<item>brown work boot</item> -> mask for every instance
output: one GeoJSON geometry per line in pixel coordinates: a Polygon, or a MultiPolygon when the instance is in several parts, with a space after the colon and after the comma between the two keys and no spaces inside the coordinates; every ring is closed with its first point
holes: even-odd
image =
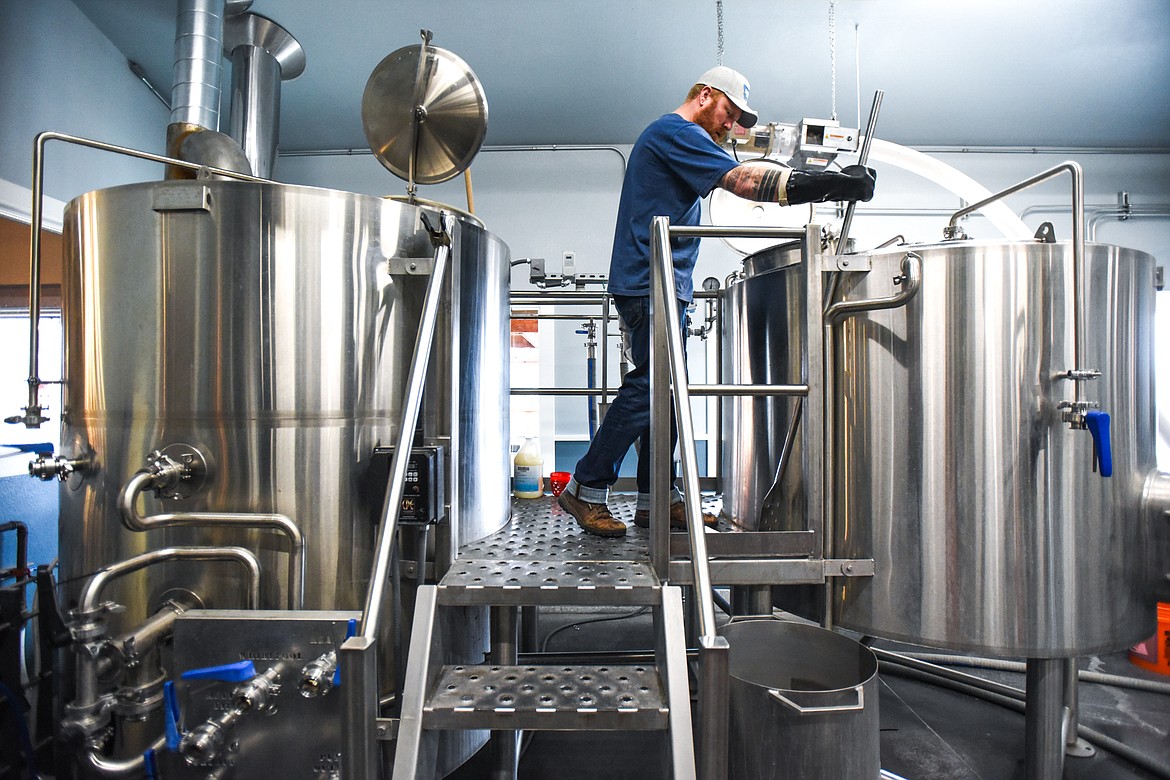
{"type": "Polygon", "coordinates": [[[566,489],[557,499],[559,505],[576,519],[577,523],[588,533],[604,537],[622,537],[628,532],[625,524],[615,519],[605,503],[595,504],[587,502],[572,494],[566,489]]]}
{"type": "MultiPolygon", "coordinates": [[[[671,503],[670,512],[670,528],[675,529],[686,529],[687,526],[685,504],[681,502],[671,503]]],[[[648,510],[637,510],[634,514],[633,522],[641,528],[648,528],[650,523],[650,514],[648,510]]],[[[705,526],[713,526],[717,524],[717,516],[705,512],[701,514],[705,526]]]]}

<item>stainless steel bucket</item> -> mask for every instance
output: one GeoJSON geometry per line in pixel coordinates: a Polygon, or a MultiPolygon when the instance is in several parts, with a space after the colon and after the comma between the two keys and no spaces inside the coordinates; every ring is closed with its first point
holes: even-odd
{"type": "MultiPolygon", "coordinates": [[[[833,597],[838,624],[874,636],[1011,656],[1069,657],[1123,649],[1150,633],[1149,525],[1141,504],[1146,478],[1154,472],[1153,338],[1154,258],[1142,252],[1101,244],[1087,244],[1083,268],[1075,270],[1071,243],[964,241],[884,249],[868,254],[870,272],[842,274],[838,300],[890,297],[907,252],[920,258],[921,284],[918,293],[903,307],[853,314],[836,325],[833,411],[835,422],[834,558],[874,558],[875,577],[841,579],[833,597]],[[1078,394],[1069,370],[1100,370],[1100,379],[1080,381],[1080,396],[1111,415],[1112,478],[1095,471],[1093,438],[1063,421],[1061,405],[1078,394]],[[1074,359],[1073,279],[1080,276],[1084,348],[1074,359]]],[[[803,309],[804,270],[791,246],[752,257],[744,278],[727,290],[725,378],[739,382],[793,382],[801,377],[796,347],[803,309]]],[[[725,507],[743,526],[759,525],[761,498],[771,484],[792,401],[743,398],[726,401],[725,507]]],[[[800,468],[790,468],[785,479],[778,528],[802,527],[803,488],[800,468]]]]}
{"type": "Polygon", "coordinates": [[[869,649],[847,637],[819,627],[776,620],[764,619],[732,622],[719,630],[729,643],[730,701],[729,778],[749,780],[875,780],[880,774],[877,658],[869,649]]]}

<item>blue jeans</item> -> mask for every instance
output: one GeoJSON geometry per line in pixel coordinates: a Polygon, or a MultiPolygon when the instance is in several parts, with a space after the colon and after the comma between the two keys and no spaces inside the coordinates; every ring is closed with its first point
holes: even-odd
{"type": "MultiPolygon", "coordinates": [[[[613,301],[628,331],[633,368],[626,375],[586,453],[576,465],[573,478],[567,490],[588,503],[602,503],[608,498],[608,488],[616,482],[623,459],[633,443],[638,440],[637,486],[639,493],[638,509],[649,508],[650,478],[650,384],[649,380],[650,316],[650,297],[613,295],[613,301]]],[[[679,301],[680,327],[685,340],[686,301],[679,301]]],[[[671,409],[671,454],[677,441],[677,430],[672,404],[671,409]]],[[[672,501],[681,499],[681,493],[672,489],[672,501]]],[[[672,456],[672,482],[674,477],[672,456]]]]}

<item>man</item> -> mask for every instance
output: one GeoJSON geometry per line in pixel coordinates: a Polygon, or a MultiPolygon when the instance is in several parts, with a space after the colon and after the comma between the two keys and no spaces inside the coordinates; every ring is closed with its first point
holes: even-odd
{"type": "MultiPolygon", "coordinates": [[[[612,252],[608,288],[628,335],[633,368],[626,376],[588,450],[576,466],[573,478],[557,500],[586,532],[616,538],[626,534],[626,525],[612,516],[606,502],[626,451],[639,439],[637,478],[638,496],[634,522],[643,527],[649,526],[649,361],[650,229],[653,216],[668,216],[671,225],[699,225],[702,199],[718,186],[744,198],[787,205],[834,200],[870,200],[877,173],[862,166],[850,166],[837,172],[809,173],[786,169],[742,166],[719,145],[735,123],[748,129],[757,123],[757,113],[748,105],[749,83],[741,73],[721,65],[702,74],[678,109],[657,119],[641,134],[631,153],[622,189],[612,252]]],[[[683,313],[694,292],[692,278],[700,239],[671,239],[679,311],[683,313]]],[[[670,527],[686,528],[682,493],[674,487],[671,494],[670,527]]],[[[672,448],[678,436],[672,420],[672,448]]]]}

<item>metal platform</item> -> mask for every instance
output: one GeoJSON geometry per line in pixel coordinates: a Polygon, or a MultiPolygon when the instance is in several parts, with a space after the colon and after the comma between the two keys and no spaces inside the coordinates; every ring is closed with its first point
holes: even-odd
{"type": "Polygon", "coordinates": [[[473,718],[477,725],[500,729],[569,730],[660,730],[668,725],[669,710],[657,669],[651,665],[571,666],[445,666],[424,711],[427,722],[434,728],[464,728],[469,718],[473,718]]]}
{"type": "MultiPolygon", "coordinates": [[[[649,530],[633,524],[637,496],[630,494],[611,494],[607,504],[615,518],[628,526],[626,537],[606,538],[587,534],[551,495],[536,499],[512,499],[512,519],[508,525],[496,533],[461,547],[458,554],[459,560],[530,561],[649,561],[649,530]]],[[[704,496],[703,510],[717,516],[722,505],[721,498],[704,496]]],[[[731,530],[731,526],[721,519],[709,533],[731,530]]]]}
{"type": "MultiPolygon", "coordinates": [[[[612,587],[621,580],[623,585],[646,582],[643,573],[650,570],[649,530],[633,524],[636,495],[611,493],[607,504],[615,518],[627,524],[627,535],[619,538],[598,537],[585,532],[551,495],[535,499],[512,499],[512,519],[502,530],[462,547],[448,577],[459,577],[461,587],[481,576],[484,584],[508,584],[523,592],[545,575],[549,591],[559,591],[559,597],[520,592],[514,593],[513,604],[576,604],[597,603],[582,593],[569,594],[570,590],[586,587],[612,587]],[[595,562],[599,567],[574,569],[568,563],[595,562]],[[638,566],[622,569],[611,568],[622,562],[637,562],[638,566]]],[[[820,557],[820,538],[811,531],[748,532],[721,516],[722,496],[703,495],[702,510],[719,518],[717,525],[705,528],[712,583],[723,585],[817,584],[829,577],[872,576],[873,560],[827,560],[820,557]]],[[[669,582],[680,585],[693,584],[687,534],[677,531],[670,534],[669,582]]],[[[466,593],[460,597],[471,601],[453,601],[451,595],[441,596],[445,603],[485,603],[466,593]]],[[[643,604],[641,593],[627,591],[627,599],[616,603],[643,604]]]]}

